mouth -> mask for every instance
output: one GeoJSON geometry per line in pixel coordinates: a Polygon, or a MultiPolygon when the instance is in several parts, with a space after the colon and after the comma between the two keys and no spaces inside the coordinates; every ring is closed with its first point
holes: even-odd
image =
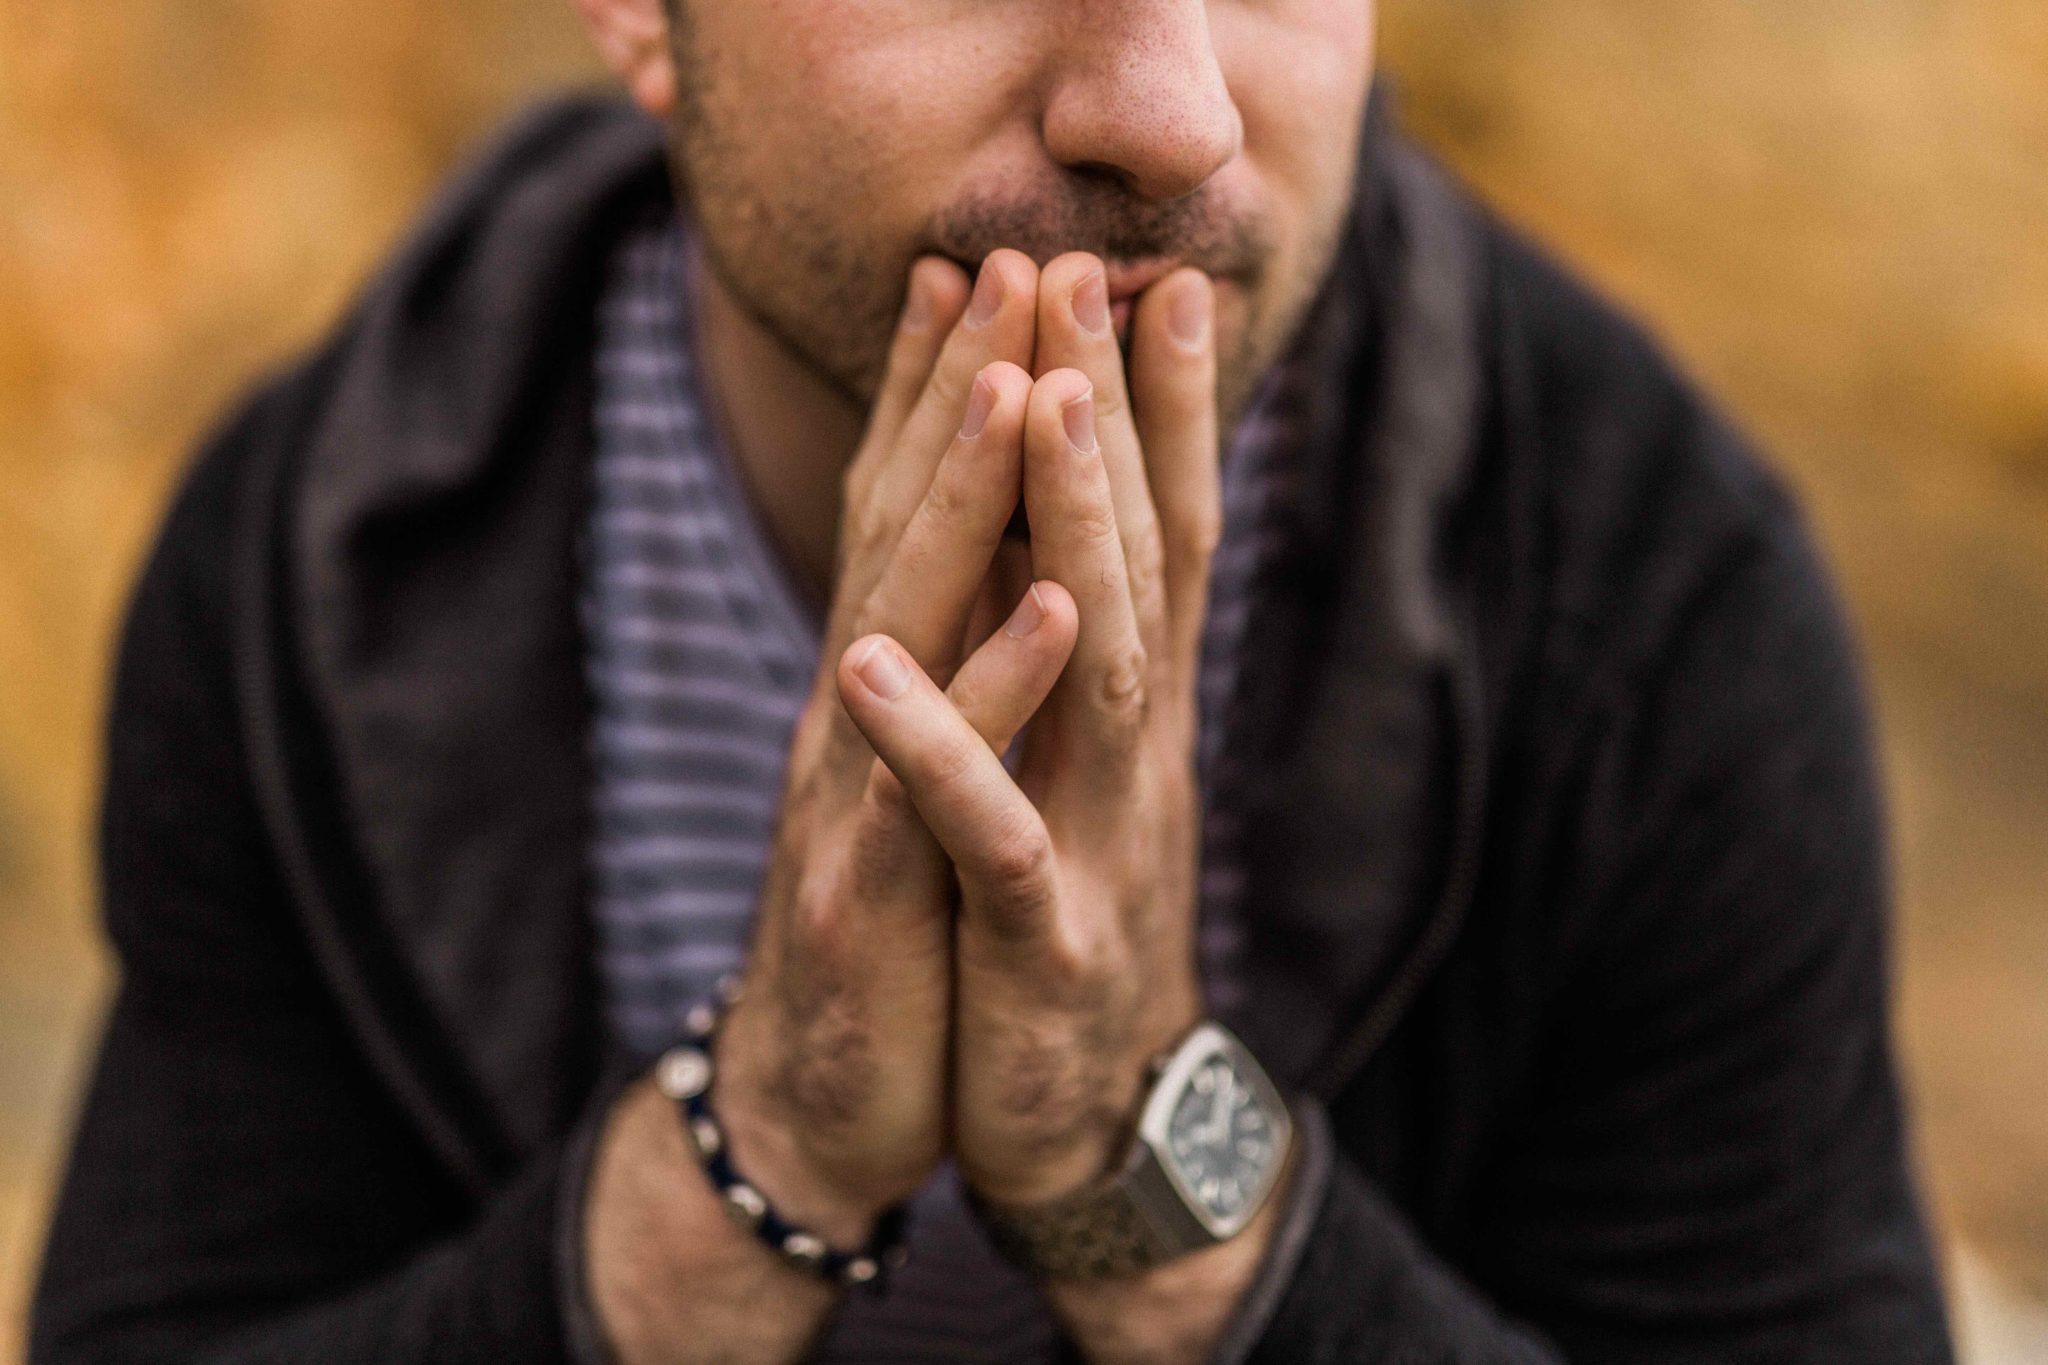
{"type": "MultiPolygon", "coordinates": [[[[1188,262],[1176,257],[1148,257],[1135,260],[1105,262],[1105,280],[1114,332],[1121,344],[1128,346],[1131,319],[1137,298],[1146,289],[1188,262]]],[[[979,263],[947,253],[948,259],[955,261],[972,281],[979,267],[979,263]]],[[[1221,275],[1212,277],[1219,286],[1226,280],[1221,275]]]]}

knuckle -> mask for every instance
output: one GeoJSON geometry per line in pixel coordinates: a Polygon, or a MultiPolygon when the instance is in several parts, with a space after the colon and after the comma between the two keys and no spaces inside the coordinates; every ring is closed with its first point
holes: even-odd
{"type": "MultiPolygon", "coordinates": [[[[842,536],[843,556],[846,562],[854,564],[873,564],[886,557],[895,539],[895,527],[889,520],[871,512],[853,511],[847,516],[842,536]]],[[[849,503],[849,508],[865,507],[867,499],[849,503]]]]}
{"type": "Polygon", "coordinates": [[[1050,858],[1049,843],[1043,826],[1035,820],[1017,820],[994,832],[983,857],[983,872],[992,893],[1013,909],[1037,905],[1045,898],[1050,858]]]}
{"type": "Polygon", "coordinates": [[[1147,705],[1148,691],[1146,684],[1149,666],[1147,651],[1142,644],[1133,644],[1114,655],[1103,670],[1094,693],[1094,700],[1099,711],[1110,719],[1136,722],[1142,718],[1147,705]]]}
{"type": "Polygon", "coordinates": [[[925,518],[939,526],[946,527],[967,519],[976,506],[975,489],[971,481],[958,467],[959,460],[949,457],[941,463],[937,474],[926,493],[922,510],[925,518]]]}
{"type": "Polygon", "coordinates": [[[1071,533],[1084,547],[1100,552],[1105,551],[1119,540],[1119,530],[1113,509],[1105,502],[1090,501],[1074,509],[1068,520],[1071,533]]]}
{"type": "Polygon", "coordinates": [[[1182,510],[1175,518],[1171,538],[1171,556],[1176,569],[1198,569],[1206,566],[1213,557],[1221,541],[1223,531],[1221,508],[1213,504],[1205,504],[1199,508],[1182,510]]]}
{"type": "Polygon", "coordinates": [[[950,346],[939,358],[925,386],[925,397],[947,415],[963,412],[970,387],[978,370],[970,368],[970,357],[950,346]]]}
{"type": "Polygon", "coordinates": [[[914,394],[923,367],[929,364],[932,355],[931,342],[926,333],[898,327],[884,361],[883,382],[898,397],[914,394]]]}
{"type": "Polygon", "coordinates": [[[797,879],[790,905],[790,928],[805,957],[817,962],[826,963],[836,960],[845,919],[845,899],[841,893],[838,877],[827,866],[814,862],[805,867],[797,879]]]}
{"type": "Polygon", "coordinates": [[[1164,572],[1164,547],[1160,529],[1156,521],[1147,521],[1132,528],[1125,550],[1128,571],[1134,580],[1147,581],[1159,578],[1164,572]]]}

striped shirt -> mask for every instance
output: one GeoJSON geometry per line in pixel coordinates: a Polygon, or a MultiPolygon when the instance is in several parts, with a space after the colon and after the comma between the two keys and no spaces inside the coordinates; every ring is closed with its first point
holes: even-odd
{"type": "MultiPolygon", "coordinates": [[[[597,324],[594,488],[583,599],[594,722],[594,909],[599,975],[609,1026],[632,1053],[650,1058],[674,1038],[682,1011],[741,963],[773,839],[788,744],[819,659],[820,623],[792,587],[711,425],[691,347],[696,255],[674,216],[664,215],[626,233],[615,253],[597,324]]],[[[1283,471],[1287,385],[1276,377],[1238,428],[1223,466],[1224,532],[1214,563],[1199,685],[1204,826],[1200,952],[1210,1009],[1232,1010],[1243,879],[1227,718],[1255,582],[1276,538],[1271,516],[1283,471]]],[[[997,1258],[965,1207],[949,1170],[915,1200],[910,1261],[885,1298],[852,1297],[824,1338],[821,1360],[1042,1362],[1054,1357],[1057,1331],[1034,1286],[997,1258]]]]}

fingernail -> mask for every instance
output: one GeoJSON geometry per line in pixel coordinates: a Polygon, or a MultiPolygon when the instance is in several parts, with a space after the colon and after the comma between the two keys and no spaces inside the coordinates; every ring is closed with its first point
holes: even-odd
{"type": "Polygon", "coordinates": [[[978,376],[971,389],[959,434],[962,440],[972,440],[980,434],[996,401],[996,393],[986,377],[978,376]]]}
{"type": "Polygon", "coordinates": [[[907,297],[901,320],[902,329],[909,332],[921,332],[931,321],[933,306],[930,289],[923,283],[920,272],[914,266],[909,277],[907,297]]]}
{"type": "Polygon", "coordinates": [[[1097,450],[1092,400],[1092,388],[1064,405],[1062,412],[1064,429],[1072,447],[1078,454],[1091,455],[1097,450]]]}
{"type": "Polygon", "coordinates": [[[1043,623],[1047,614],[1035,582],[1030,587],[1002,629],[1009,637],[1021,639],[1031,634],[1043,623]]]}
{"type": "Polygon", "coordinates": [[[903,693],[909,682],[909,673],[892,648],[882,640],[875,640],[869,646],[863,657],[856,665],[856,671],[870,690],[885,700],[893,700],[903,693]]]}
{"type": "Polygon", "coordinates": [[[1070,303],[1076,322],[1088,333],[1099,336],[1107,332],[1111,324],[1105,277],[1100,271],[1092,271],[1072,292],[1070,303]]]}
{"type": "Polygon", "coordinates": [[[999,311],[1004,295],[1004,284],[1000,273],[985,260],[978,274],[974,292],[964,319],[968,326],[978,327],[986,325],[999,311]]]}
{"type": "Polygon", "coordinates": [[[1169,327],[1176,341],[1186,349],[1197,350],[1207,341],[1212,304],[1210,287],[1204,282],[1189,281],[1180,286],[1172,302],[1169,314],[1169,327]]]}

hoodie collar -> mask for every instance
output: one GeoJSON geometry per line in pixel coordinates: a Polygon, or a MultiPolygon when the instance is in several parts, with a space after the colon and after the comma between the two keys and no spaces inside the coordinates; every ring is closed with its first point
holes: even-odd
{"type": "Polygon", "coordinates": [[[1395,134],[1381,99],[1368,122],[1352,230],[1300,339],[1317,382],[1309,402],[1290,548],[1249,643],[1244,725],[1251,772],[1245,820],[1253,859],[1246,907],[1248,1008],[1235,1024],[1277,1076],[1326,1097],[1342,1086],[1384,1041],[1457,935],[1477,854],[1485,749],[1470,609],[1451,544],[1452,526],[1475,469],[1485,407],[1483,230],[1475,208],[1428,158],[1395,134]]]}

